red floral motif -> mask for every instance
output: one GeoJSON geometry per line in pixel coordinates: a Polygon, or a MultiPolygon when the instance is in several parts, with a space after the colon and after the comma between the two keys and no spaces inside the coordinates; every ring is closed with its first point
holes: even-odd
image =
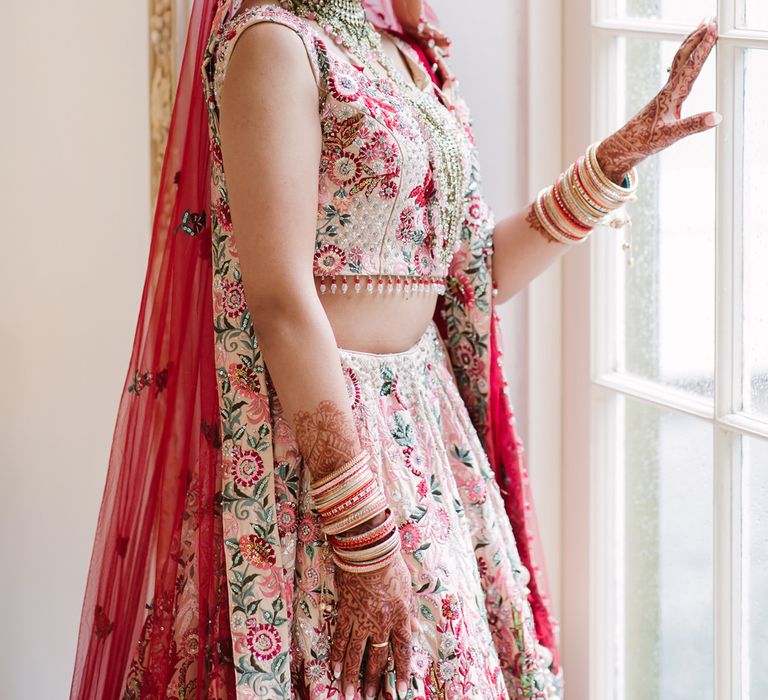
{"type": "Polygon", "coordinates": [[[343,371],[344,377],[346,381],[346,386],[351,402],[351,407],[354,411],[359,406],[361,399],[361,391],[359,381],[356,374],[353,369],[349,367],[345,367],[343,371]]]}
{"type": "Polygon", "coordinates": [[[327,678],[328,674],[328,662],[318,659],[312,659],[306,667],[306,676],[311,681],[317,683],[327,678]]]}
{"type": "Polygon", "coordinates": [[[218,200],[215,206],[215,210],[217,218],[222,228],[226,231],[232,231],[232,222],[230,208],[228,204],[225,200],[218,200]]]}
{"type": "Polygon", "coordinates": [[[235,318],[242,314],[246,308],[246,303],[243,285],[240,281],[223,280],[223,303],[226,316],[230,318],[235,318]]]}
{"type": "Polygon", "coordinates": [[[394,164],[399,154],[398,146],[392,139],[387,132],[380,130],[369,134],[361,134],[361,140],[364,139],[364,142],[360,149],[360,156],[369,161],[379,160],[386,166],[390,166],[394,164]]]}
{"type": "Polygon", "coordinates": [[[448,286],[452,295],[456,297],[458,301],[469,309],[473,307],[475,302],[475,292],[470,279],[465,273],[456,273],[448,278],[448,286]]]}
{"type": "Polygon", "coordinates": [[[420,499],[424,499],[429,492],[429,488],[427,484],[426,480],[422,479],[418,484],[417,489],[418,495],[420,499]]]}
{"type": "Polygon", "coordinates": [[[239,544],[240,551],[244,559],[254,566],[261,569],[269,569],[275,564],[276,560],[274,548],[264,539],[255,535],[245,535],[240,538],[239,544]]]}
{"type": "Polygon", "coordinates": [[[432,169],[430,167],[426,173],[423,183],[414,188],[409,194],[409,198],[414,198],[416,205],[421,208],[426,208],[430,199],[434,196],[436,189],[435,183],[433,177],[432,169]]]}
{"type": "Polygon", "coordinates": [[[298,525],[298,539],[305,544],[311,544],[318,541],[320,536],[320,528],[316,519],[309,515],[304,515],[298,525]]]}
{"type": "Polygon", "coordinates": [[[455,351],[463,366],[467,366],[471,364],[475,356],[474,352],[469,344],[465,342],[463,342],[455,347],[455,351]]]}
{"type": "Polygon", "coordinates": [[[338,153],[329,154],[324,162],[324,167],[325,171],[333,182],[341,187],[343,187],[358,180],[362,174],[362,167],[359,155],[347,151],[343,151],[338,153]]]}
{"type": "Polygon", "coordinates": [[[444,619],[449,620],[455,620],[459,618],[460,614],[460,608],[458,599],[455,594],[452,593],[445,596],[442,600],[441,610],[444,619]]]}
{"type": "Polygon", "coordinates": [[[396,180],[394,176],[393,176],[383,182],[380,189],[380,193],[382,198],[387,199],[391,199],[397,196],[398,189],[398,185],[396,180]]]}
{"type": "Polygon", "coordinates": [[[353,76],[347,72],[333,71],[328,82],[331,94],[338,100],[344,102],[353,102],[359,98],[361,94],[360,82],[353,76]]]}
{"type": "Polygon", "coordinates": [[[199,637],[197,631],[191,631],[186,633],[182,640],[180,648],[181,655],[187,658],[194,658],[197,656],[199,649],[199,637]]]}
{"type": "Polygon", "coordinates": [[[400,535],[402,547],[404,551],[411,553],[418,549],[421,545],[421,534],[414,523],[406,523],[400,527],[400,535]]]}
{"type": "Polygon", "coordinates": [[[213,138],[211,141],[211,153],[214,165],[220,168],[223,164],[223,158],[222,153],[219,142],[213,138]]]}
{"type": "Polygon", "coordinates": [[[248,631],[246,638],[248,648],[258,660],[268,661],[275,657],[279,652],[281,648],[281,644],[279,634],[274,626],[257,622],[255,618],[249,618],[247,622],[248,631]]]}
{"type": "Polygon", "coordinates": [[[245,397],[254,398],[260,394],[260,384],[258,376],[252,368],[240,363],[233,363],[229,365],[228,374],[232,387],[240,394],[245,397]]]}
{"type": "MultiPolygon", "coordinates": [[[[404,455],[405,465],[414,475],[419,477],[423,476],[423,472],[419,468],[419,466],[423,466],[423,461],[418,453],[414,456],[415,451],[413,445],[407,445],[402,450],[404,455]]],[[[396,382],[393,382],[392,393],[402,405],[402,401],[397,393],[396,382]]]]}
{"type": "Polygon", "coordinates": [[[339,274],[343,268],[346,262],[346,254],[338,247],[332,244],[326,244],[316,251],[314,258],[314,271],[315,275],[332,275],[339,274]]]}
{"type": "Polygon", "coordinates": [[[277,520],[279,533],[282,538],[290,533],[295,532],[297,527],[296,504],[290,501],[284,500],[278,502],[277,507],[277,520]]]}
{"type": "Polygon", "coordinates": [[[250,450],[243,450],[239,446],[235,446],[233,450],[231,470],[232,475],[235,481],[239,486],[247,488],[252,487],[261,477],[264,471],[264,467],[262,458],[257,452],[250,450]]]}

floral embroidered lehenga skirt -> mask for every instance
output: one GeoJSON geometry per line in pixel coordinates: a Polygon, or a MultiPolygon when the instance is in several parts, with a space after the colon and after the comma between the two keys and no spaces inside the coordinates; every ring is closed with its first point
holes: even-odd
{"type": "MultiPolygon", "coordinates": [[[[413,609],[417,630],[412,639],[412,698],[476,699],[561,697],[560,680],[550,673],[551,653],[537,642],[533,618],[526,598],[529,574],[519,558],[515,541],[493,474],[454,380],[445,347],[433,322],[417,343],[405,352],[378,354],[339,349],[340,358],[361,440],[370,451],[400,532],[403,553],[412,575],[414,596],[413,609]]],[[[333,679],[328,659],[334,626],[334,607],[320,602],[333,602],[334,574],[308,492],[309,474],[303,469],[276,395],[271,392],[274,433],[285,437],[275,455],[276,470],[277,516],[286,578],[293,581],[291,670],[296,697],[343,698],[338,682],[333,679]]],[[[250,626],[244,615],[236,613],[232,621],[235,651],[252,652],[265,664],[276,653],[278,643],[266,625],[250,626]]],[[[395,698],[393,672],[386,677],[380,698],[395,698]]]]}

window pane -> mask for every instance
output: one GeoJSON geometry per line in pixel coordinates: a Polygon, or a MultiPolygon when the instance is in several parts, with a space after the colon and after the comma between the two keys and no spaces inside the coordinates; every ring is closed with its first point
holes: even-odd
{"type": "Polygon", "coordinates": [[[743,215],[744,251],[744,409],[768,418],[768,273],[768,199],[765,193],[765,184],[768,180],[768,131],[765,126],[768,112],[768,94],[764,88],[768,83],[768,50],[746,50],[744,58],[744,192],[743,215]]]}
{"type": "Polygon", "coordinates": [[[743,5],[743,9],[741,14],[743,25],[749,28],[760,29],[768,29],[768,4],[763,0],[744,0],[743,5]]]}
{"type": "MultiPolygon", "coordinates": [[[[640,179],[637,202],[629,206],[635,264],[624,271],[624,351],[617,369],[707,398],[713,397],[714,372],[715,236],[715,133],[711,131],[686,138],[659,154],[647,159],[638,168],[640,179]]],[[[678,44],[638,38],[621,38],[618,49],[621,83],[618,110],[622,123],[638,112],[656,93],[664,83],[678,44]]],[[[715,105],[715,62],[710,58],[686,103],[686,115],[713,109],[715,105]]]]}
{"type": "MultiPolygon", "coordinates": [[[[716,0],[616,0],[616,12],[619,17],[626,17],[661,20],[667,22],[681,23],[690,25],[692,30],[703,18],[716,15],[717,5],[716,0]]],[[[751,0],[755,2],[762,2],[762,0],[751,0]]]]}
{"type": "Polygon", "coordinates": [[[634,400],[625,399],[626,436],[624,481],[625,669],[625,700],[706,700],[713,697],[713,490],[712,429],[709,423],[634,400]]]}
{"type": "Polygon", "coordinates": [[[745,602],[746,624],[750,678],[751,698],[768,698],[768,442],[755,439],[744,438],[743,445],[745,519],[744,526],[745,558],[747,573],[745,580],[747,595],[745,602]]]}

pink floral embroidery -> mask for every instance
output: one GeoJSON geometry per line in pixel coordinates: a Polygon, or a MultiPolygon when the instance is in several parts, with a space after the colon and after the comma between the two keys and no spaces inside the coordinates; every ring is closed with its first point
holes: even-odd
{"type": "Polygon", "coordinates": [[[474,505],[479,505],[485,502],[487,495],[485,480],[479,477],[471,481],[468,487],[468,491],[470,503],[474,505]]]}
{"type": "Polygon", "coordinates": [[[443,508],[440,508],[435,511],[433,518],[431,529],[431,535],[437,542],[442,543],[447,541],[451,530],[450,519],[447,513],[443,508]]]}
{"type": "Polygon", "coordinates": [[[421,274],[426,275],[430,274],[434,268],[431,252],[427,247],[421,247],[415,251],[413,260],[416,271],[421,274]]]}
{"type": "Polygon", "coordinates": [[[319,524],[316,519],[306,514],[299,523],[298,528],[298,538],[302,543],[309,544],[316,542],[320,536],[320,529],[319,524]]]}
{"type": "Polygon", "coordinates": [[[420,547],[421,543],[421,535],[417,527],[414,523],[406,523],[400,527],[400,536],[403,550],[407,552],[412,553],[420,547]]]}

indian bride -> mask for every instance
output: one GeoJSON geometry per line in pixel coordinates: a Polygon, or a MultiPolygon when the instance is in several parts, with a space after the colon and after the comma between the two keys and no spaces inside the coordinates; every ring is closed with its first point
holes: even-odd
{"type": "Polygon", "coordinates": [[[712,112],[681,118],[683,102],[718,37],[715,20],[702,22],[679,47],[663,90],[620,130],[590,147],[523,211],[497,222],[484,199],[470,117],[449,64],[450,43],[431,8],[420,0],[293,0],[279,4],[236,0],[195,0],[161,178],[146,280],[129,372],[121,400],[83,608],[71,699],[154,698],[237,700],[292,698],[464,699],[563,698],[564,679],[528,474],[504,378],[497,308],[560,256],[607,222],[626,222],[625,203],[638,195],[636,164],[680,139],[716,126],[720,117],[712,112]]]}

